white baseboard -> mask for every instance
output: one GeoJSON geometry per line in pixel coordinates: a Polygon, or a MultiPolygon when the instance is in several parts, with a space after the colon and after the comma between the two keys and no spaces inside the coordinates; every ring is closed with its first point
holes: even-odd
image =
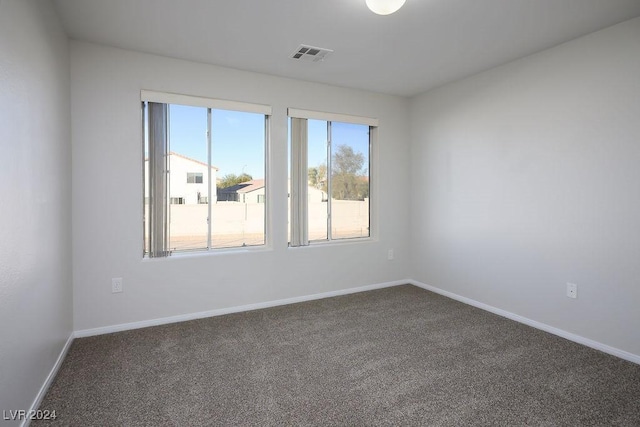
{"type": "MultiPolygon", "coordinates": [[[[51,384],[56,376],[59,369],[66,356],[75,336],[73,332],[72,332],[62,349],[55,363],[35,398],[27,414],[32,413],[38,409],[51,384]]],[[[28,418],[22,422],[21,427],[28,427],[31,420],[28,418]]]]}
{"type": "Polygon", "coordinates": [[[258,303],[232,307],[199,312],[154,319],[95,328],[75,331],[74,336],[78,338],[86,337],[142,328],[198,319],[254,310],[321,299],[378,289],[396,286],[404,284],[410,284],[410,280],[395,281],[363,286],[359,287],[326,292],[315,294],[258,303]]]}
{"type": "Polygon", "coordinates": [[[413,285],[481,309],[515,321],[558,336],[617,357],[640,365],[640,356],[584,337],[516,314],[489,305],[424,283],[412,279],[407,282],[413,285]]]}
{"type": "MultiPolygon", "coordinates": [[[[60,353],[55,363],[33,402],[30,409],[37,410],[57,373],[74,339],[122,331],[223,315],[315,300],[408,284],[413,285],[495,314],[550,333],[586,346],[640,365],[640,356],[563,330],[492,306],[412,279],[407,279],[327,292],[246,305],[225,308],[155,319],[76,331],[72,332],[60,353]]],[[[28,419],[22,422],[21,427],[28,427],[30,423],[28,419]]]]}

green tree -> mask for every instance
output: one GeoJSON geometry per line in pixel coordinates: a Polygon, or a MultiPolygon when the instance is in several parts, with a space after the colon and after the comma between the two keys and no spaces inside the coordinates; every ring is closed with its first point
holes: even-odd
{"type": "Polygon", "coordinates": [[[308,185],[326,192],[327,186],[327,167],[325,163],[323,163],[316,167],[312,167],[308,169],[308,185]]]}
{"type": "Polygon", "coordinates": [[[219,180],[217,184],[217,188],[227,188],[241,183],[250,181],[253,179],[251,175],[244,173],[237,175],[232,173],[226,175],[219,180]]]}
{"type": "Polygon", "coordinates": [[[365,158],[363,154],[354,152],[353,148],[347,145],[338,145],[332,157],[332,173],[331,177],[332,185],[332,198],[339,200],[361,200],[369,196],[369,183],[366,174],[366,169],[363,168],[365,158]]]}

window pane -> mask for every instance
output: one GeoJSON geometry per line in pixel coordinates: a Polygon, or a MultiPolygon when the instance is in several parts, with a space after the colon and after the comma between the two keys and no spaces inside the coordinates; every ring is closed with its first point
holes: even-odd
{"type": "MultiPolygon", "coordinates": [[[[169,114],[169,198],[170,202],[169,249],[175,251],[197,249],[206,249],[208,238],[208,205],[200,203],[203,197],[207,197],[208,193],[207,138],[207,108],[176,105],[170,105],[169,114]]],[[[212,179],[215,179],[215,170],[211,169],[212,179]]]]}
{"type": "Polygon", "coordinates": [[[189,172],[187,174],[187,183],[197,183],[202,184],[203,182],[203,173],[189,172]]]}
{"type": "Polygon", "coordinates": [[[308,236],[310,241],[317,240],[326,240],[328,237],[328,225],[327,221],[328,217],[327,188],[327,122],[318,120],[308,120],[308,236]]]}
{"type": "Polygon", "coordinates": [[[212,114],[212,164],[218,168],[216,186],[217,202],[212,205],[212,247],[231,247],[261,245],[265,244],[265,203],[263,203],[265,194],[265,116],[261,114],[219,110],[214,110],[212,114]]]}
{"type": "Polygon", "coordinates": [[[369,126],[332,122],[331,127],[332,151],[331,174],[331,227],[332,239],[369,237],[369,126]]]}

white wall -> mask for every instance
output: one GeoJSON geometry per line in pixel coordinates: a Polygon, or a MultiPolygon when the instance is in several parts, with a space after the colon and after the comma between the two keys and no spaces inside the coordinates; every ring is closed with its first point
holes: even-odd
{"type": "Polygon", "coordinates": [[[412,220],[412,274],[416,280],[636,354],[640,355],[640,107],[640,19],[635,19],[416,97],[412,102],[412,220]],[[565,282],[578,283],[578,300],[565,297],[565,282]]]}
{"type": "Polygon", "coordinates": [[[71,42],[73,165],[73,220],[74,327],[78,330],[325,292],[406,278],[408,267],[408,213],[406,209],[409,154],[409,103],[406,99],[280,78],[77,42],[71,42]],[[142,260],[142,219],[140,89],[145,89],[272,105],[270,161],[270,192],[267,196],[271,247],[265,250],[151,260],[142,260]],[[380,118],[379,143],[374,149],[373,220],[377,241],[292,249],[287,248],[287,107],[342,113],[380,118]],[[111,277],[124,277],[124,293],[111,295],[111,277]],[[388,248],[395,248],[396,259],[388,262],[386,257],[388,248]]]}
{"type": "MultiPolygon", "coordinates": [[[[28,410],[52,368],[72,330],[71,229],[71,175],[69,55],[67,39],[49,1],[1,0],[0,5],[0,188],[1,199],[0,228],[0,410],[28,410]]],[[[19,423],[6,421],[8,425],[19,423]]]]}

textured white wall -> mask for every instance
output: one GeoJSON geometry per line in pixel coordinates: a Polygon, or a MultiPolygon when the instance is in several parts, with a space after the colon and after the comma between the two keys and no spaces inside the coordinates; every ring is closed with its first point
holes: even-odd
{"type": "Polygon", "coordinates": [[[412,236],[412,275],[417,280],[517,314],[640,355],[640,97],[640,19],[635,19],[419,96],[412,101],[412,236]],[[578,283],[578,300],[565,297],[565,282],[578,283]]]}
{"type": "MultiPolygon", "coordinates": [[[[0,392],[0,410],[27,410],[53,366],[72,330],[71,236],[71,172],[69,56],[67,39],[49,2],[45,1],[1,0],[0,5],[0,204],[0,392]]],[[[18,423],[5,421],[9,425],[18,423]]]]}
{"type": "Polygon", "coordinates": [[[73,219],[74,327],[78,330],[306,295],[402,279],[408,270],[408,192],[409,103],[406,99],[286,79],[76,42],[71,42],[73,165],[73,219]],[[142,218],[140,89],[145,89],[273,105],[271,125],[269,217],[272,248],[256,252],[231,253],[149,260],[142,260],[142,218]],[[380,118],[379,142],[374,149],[373,208],[377,241],[292,249],[287,248],[287,107],[342,113],[380,118]],[[124,293],[111,295],[111,277],[124,277],[124,293]],[[386,257],[388,248],[395,248],[396,259],[388,262],[386,257]]]}

